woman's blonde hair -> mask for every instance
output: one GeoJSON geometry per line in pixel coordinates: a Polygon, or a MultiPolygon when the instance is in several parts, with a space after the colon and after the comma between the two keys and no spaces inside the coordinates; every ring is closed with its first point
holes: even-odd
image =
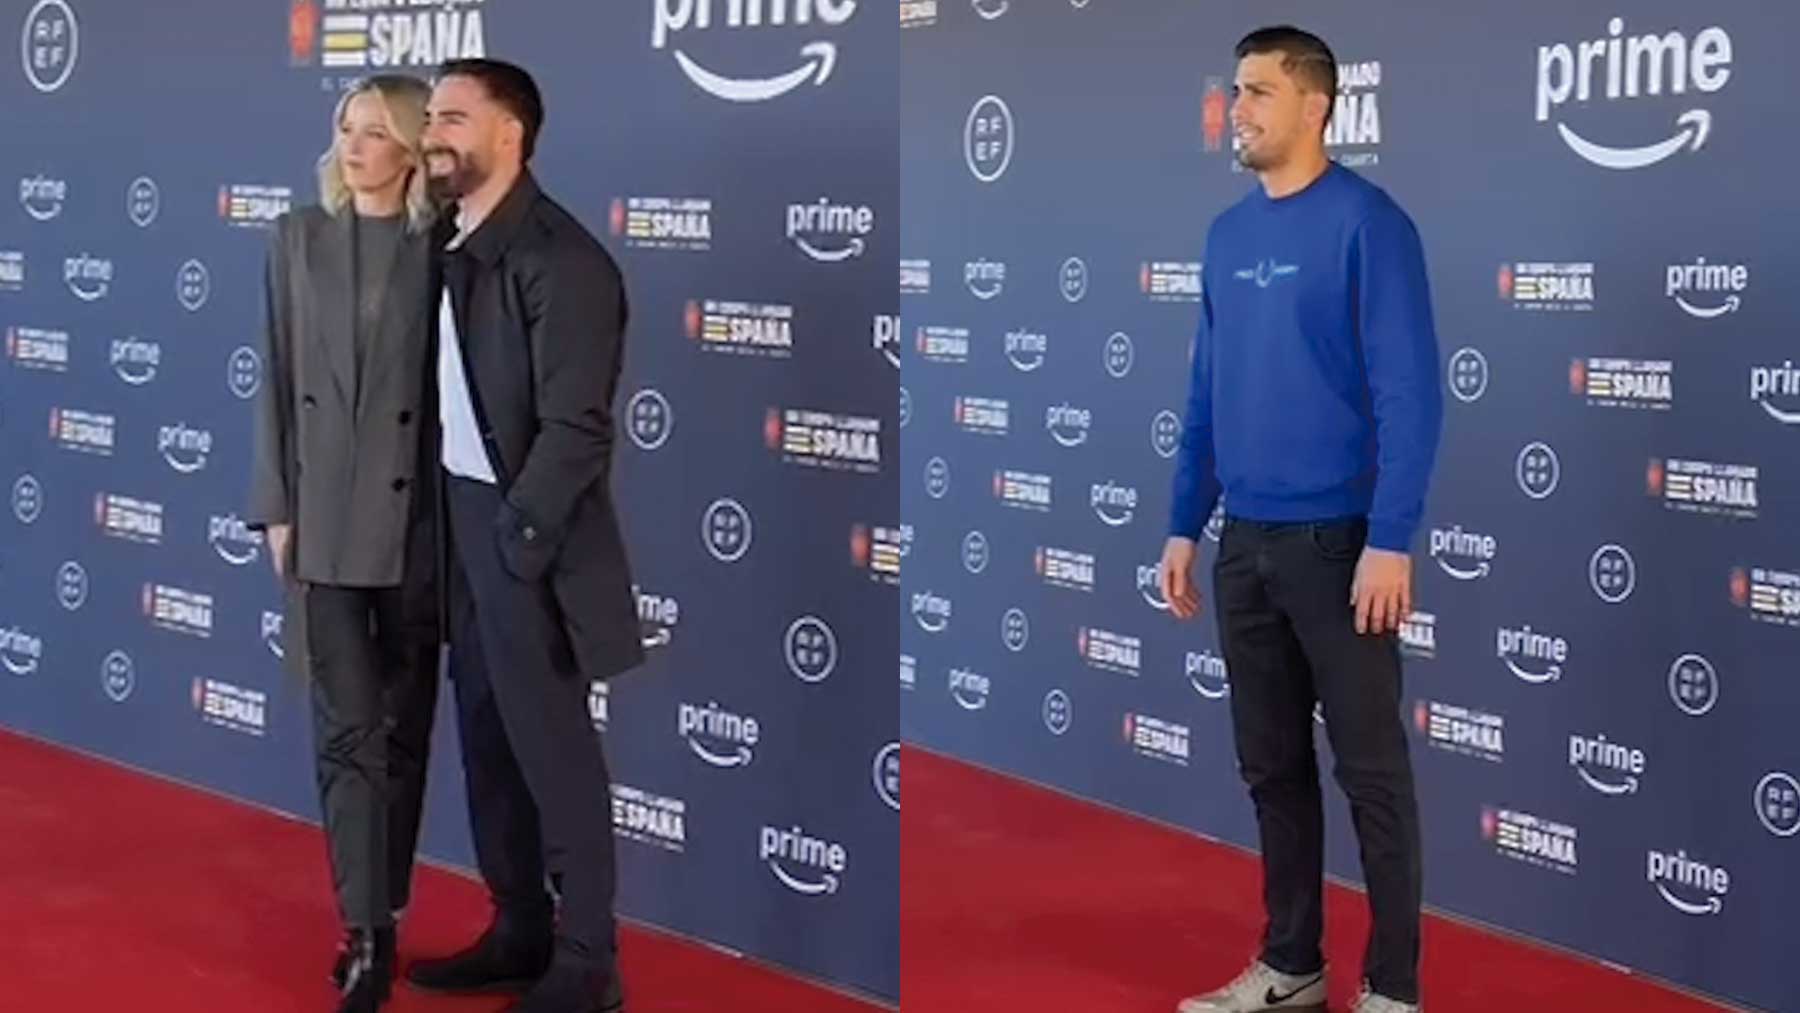
{"type": "Polygon", "coordinates": [[[337,103],[332,116],[332,142],[318,161],[320,200],[325,210],[335,216],[351,203],[351,192],[344,179],[339,150],[340,129],[352,101],[359,95],[372,95],[380,102],[390,134],[405,147],[413,162],[404,197],[408,228],[415,232],[427,229],[437,213],[429,194],[427,177],[421,152],[421,140],[430,88],[424,81],[407,75],[383,74],[367,78],[345,93],[337,103]]]}

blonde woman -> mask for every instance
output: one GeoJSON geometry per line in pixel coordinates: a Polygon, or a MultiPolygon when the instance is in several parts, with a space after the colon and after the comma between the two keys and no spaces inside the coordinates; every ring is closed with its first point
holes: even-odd
{"type": "Polygon", "coordinates": [[[427,196],[419,145],[429,88],[410,76],[373,76],[342,98],[334,111],[332,144],[319,162],[320,204],[296,209],[277,221],[268,260],[264,349],[268,376],[257,402],[250,522],[264,530],[273,565],[284,586],[286,661],[309,684],[319,792],[330,865],[345,936],[331,975],[342,994],[340,1013],[374,1013],[389,996],[394,972],[396,919],[408,901],[437,680],[434,514],[420,433],[435,414],[424,379],[431,337],[433,208],[427,196]]]}

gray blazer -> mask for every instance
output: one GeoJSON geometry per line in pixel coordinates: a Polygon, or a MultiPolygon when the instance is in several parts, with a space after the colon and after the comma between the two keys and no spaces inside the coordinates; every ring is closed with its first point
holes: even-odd
{"type": "Polygon", "coordinates": [[[256,403],[251,499],[247,522],[257,528],[283,523],[293,526],[289,582],[388,588],[404,582],[409,537],[417,539],[415,494],[420,457],[426,355],[435,319],[430,230],[403,233],[391,269],[379,327],[366,354],[365,375],[358,377],[353,332],[352,224],[348,212],[334,217],[315,205],[284,214],[275,224],[266,270],[264,355],[266,379],[256,403]]]}

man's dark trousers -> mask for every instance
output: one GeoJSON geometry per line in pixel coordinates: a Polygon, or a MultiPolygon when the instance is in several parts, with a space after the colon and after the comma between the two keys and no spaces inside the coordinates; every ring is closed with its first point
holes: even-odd
{"type": "Polygon", "coordinates": [[[1420,832],[1414,783],[1400,709],[1401,665],[1395,636],[1357,634],[1350,590],[1368,532],[1365,519],[1281,525],[1228,518],[1215,571],[1215,595],[1230,684],[1231,707],[1240,767],[1256,808],[1262,846],[1267,917],[1262,960],[1285,974],[1312,974],[1323,967],[1323,809],[1314,745],[1313,707],[1321,703],[1338,782],[1349,799],[1374,921],[1363,971],[1375,992],[1400,1001],[1417,1001],[1421,888],[1420,832]]]}
{"type": "Polygon", "coordinates": [[[580,676],[548,579],[527,584],[504,569],[494,529],[502,501],[496,486],[445,475],[449,537],[450,670],[457,697],[465,773],[478,866],[495,902],[501,932],[522,942],[548,938],[554,913],[545,878],[547,860],[560,879],[562,908],[556,928],[559,959],[610,967],[615,951],[614,901],[616,881],[609,775],[600,742],[589,717],[587,684],[580,676]]]}

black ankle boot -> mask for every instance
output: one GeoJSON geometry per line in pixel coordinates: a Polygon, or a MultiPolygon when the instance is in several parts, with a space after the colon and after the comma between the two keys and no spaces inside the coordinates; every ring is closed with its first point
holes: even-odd
{"type": "MultiPolygon", "coordinates": [[[[374,929],[375,961],[385,969],[385,980],[390,982],[395,978],[398,912],[396,912],[396,927],[374,929]]],[[[332,986],[340,991],[344,990],[357,930],[347,930],[339,945],[329,977],[332,986]]]]}
{"type": "Polygon", "coordinates": [[[532,987],[545,973],[551,964],[552,952],[551,938],[548,931],[527,932],[510,930],[495,921],[472,946],[445,958],[415,961],[408,969],[407,979],[415,987],[428,992],[463,993],[520,993],[532,987]]]}
{"type": "Polygon", "coordinates": [[[349,931],[341,949],[339,961],[342,976],[337,983],[343,997],[337,1013],[376,1013],[391,995],[396,960],[395,953],[396,936],[392,928],[372,930],[353,929],[349,931]]]}

